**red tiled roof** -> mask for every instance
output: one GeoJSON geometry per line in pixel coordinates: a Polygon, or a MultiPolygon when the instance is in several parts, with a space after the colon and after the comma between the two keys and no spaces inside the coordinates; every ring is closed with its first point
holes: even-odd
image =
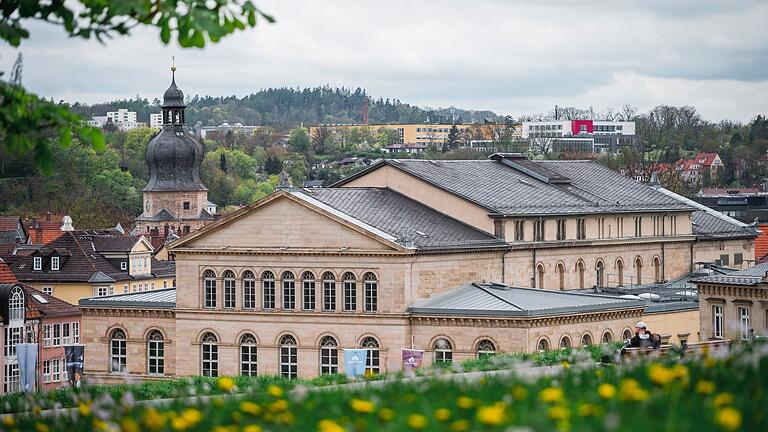
{"type": "Polygon", "coordinates": [[[61,231],[61,219],[57,220],[46,220],[32,219],[23,221],[24,226],[32,242],[32,243],[47,244],[55,240],[62,235],[63,231],[61,231]],[[38,239],[38,231],[42,238],[38,239]]]}
{"type": "Polygon", "coordinates": [[[759,235],[755,240],[755,257],[759,260],[768,255],[768,224],[760,224],[758,227],[759,231],[759,235]]]}
{"type": "Polygon", "coordinates": [[[708,167],[712,165],[719,154],[712,152],[700,152],[695,156],[694,160],[697,161],[704,166],[708,167]]]}
{"type": "Polygon", "coordinates": [[[18,216],[0,216],[0,231],[12,231],[17,229],[18,223],[20,219],[18,216]]]}
{"type": "Polygon", "coordinates": [[[0,283],[6,284],[11,283],[11,284],[20,283],[16,277],[7,264],[0,259],[0,283]]]}

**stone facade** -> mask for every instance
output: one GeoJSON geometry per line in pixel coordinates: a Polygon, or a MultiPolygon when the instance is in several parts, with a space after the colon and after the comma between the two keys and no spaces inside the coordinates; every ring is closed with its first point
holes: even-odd
{"type": "Polygon", "coordinates": [[[753,333],[759,335],[768,335],[768,281],[761,281],[751,285],[744,285],[736,283],[698,283],[700,307],[700,324],[702,339],[707,340],[729,339],[734,341],[745,340],[751,337],[753,333]]]}

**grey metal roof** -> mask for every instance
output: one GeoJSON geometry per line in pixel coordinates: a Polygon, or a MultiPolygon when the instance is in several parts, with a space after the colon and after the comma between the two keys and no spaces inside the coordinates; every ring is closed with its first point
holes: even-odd
{"type": "Polygon", "coordinates": [[[703,277],[692,280],[692,282],[699,283],[706,283],[730,285],[742,285],[747,286],[768,285],[768,282],[764,281],[763,278],[768,270],[768,263],[763,263],[754,266],[748,269],[738,271],[728,274],[703,277]]]}
{"type": "Polygon", "coordinates": [[[460,286],[452,290],[415,303],[407,309],[412,315],[439,315],[529,317],[546,316],[563,314],[595,312],[645,307],[646,303],[640,300],[624,299],[615,297],[562,291],[549,291],[538,289],[511,287],[502,284],[488,283],[473,283],[460,286]]]}
{"type": "Polygon", "coordinates": [[[385,164],[394,167],[500,215],[537,215],[674,211],[692,210],[690,206],[655,190],[593,161],[560,161],[528,160],[517,156],[503,155],[494,155],[492,160],[385,160],[368,169],[335,184],[339,186],[385,164]]]}
{"type": "Polygon", "coordinates": [[[312,189],[293,189],[291,193],[307,196],[387,234],[395,240],[405,244],[404,239],[409,239],[418,250],[471,249],[500,248],[505,249],[509,246],[502,240],[448,216],[392,190],[384,188],[314,188],[312,189]]]}
{"type": "Polygon", "coordinates": [[[137,308],[174,308],[176,304],[176,288],[171,288],[167,289],[159,289],[157,290],[105,296],[85,298],[79,301],[79,306],[98,306],[114,308],[114,307],[137,308]]]}

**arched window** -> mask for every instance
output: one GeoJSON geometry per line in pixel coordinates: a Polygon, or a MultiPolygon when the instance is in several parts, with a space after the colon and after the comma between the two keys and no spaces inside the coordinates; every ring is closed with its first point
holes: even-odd
{"type": "Polygon", "coordinates": [[[14,286],[11,291],[9,302],[9,310],[8,312],[9,316],[9,320],[14,321],[24,321],[25,315],[24,294],[22,290],[19,286],[14,286]]]}
{"type": "Polygon", "coordinates": [[[661,265],[660,258],[656,255],[653,259],[654,273],[654,282],[656,283],[660,283],[661,281],[661,265]]]}
{"type": "Polygon", "coordinates": [[[315,296],[315,275],[311,272],[307,271],[302,274],[303,298],[303,310],[314,310],[315,308],[316,297],[315,296]]]}
{"type": "Polygon", "coordinates": [[[613,336],[610,330],[608,330],[604,332],[602,336],[602,343],[606,344],[610,344],[613,343],[613,336]]]}
{"type": "Polygon", "coordinates": [[[571,348],[572,345],[571,342],[570,338],[566,335],[561,338],[560,343],[559,345],[561,349],[567,348],[571,348]]]}
{"type": "Polygon", "coordinates": [[[581,343],[582,347],[586,347],[591,345],[593,344],[591,335],[589,334],[584,334],[581,339],[581,343]]]}
{"type": "Polygon", "coordinates": [[[297,378],[297,341],[292,335],[285,335],[279,341],[280,349],[279,358],[281,376],[291,379],[297,378]]]}
{"type": "Polygon", "coordinates": [[[282,274],[283,298],[283,309],[287,310],[291,310],[295,309],[295,282],[294,275],[291,271],[287,271],[282,274]]]}
{"type": "Polygon", "coordinates": [[[235,308],[235,296],[236,290],[235,275],[233,271],[228,270],[223,273],[223,286],[224,302],[223,307],[230,309],[235,308]]]}
{"type": "Polygon", "coordinates": [[[350,272],[345,272],[342,277],[343,281],[344,309],[346,311],[355,311],[357,308],[357,287],[356,278],[354,274],[350,272]]]}
{"type": "Polygon", "coordinates": [[[252,271],[249,270],[244,272],[242,276],[243,294],[243,309],[255,309],[256,299],[255,276],[252,271]]]}
{"type": "Polygon", "coordinates": [[[249,333],[245,333],[240,339],[240,374],[246,376],[253,376],[257,375],[257,342],[255,336],[249,333]]]}
{"type": "Polygon", "coordinates": [[[324,336],[320,342],[320,374],[334,374],[338,373],[338,343],[332,336],[324,336]]]}
{"type": "Polygon", "coordinates": [[[490,356],[494,356],[496,352],[496,348],[494,343],[487,339],[482,339],[477,343],[476,350],[476,354],[478,359],[485,358],[490,356]]]}
{"type": "Polygon", "coordinates": [[[110,336],[110,372],[117,373],[122,373],[126,372],[127,358],[127,351],[126,336],[124,331],[120,329],[114,329],[110,336]]]}
{"type": "Polygon", "coordinates": [[[380,372],[380,361],[379,352],[380,346],[378,342],[375,338],[369,336],[363,339],[361,343],[361,348],[367,349],[366,367],[365,374],[376,374],[380,372]]]}
{"type": "Polygon", "coordinates": [[[537,345],[537,351],[542,352],[548,351],[550,350],[550,346],[549,341],[545,338],[541,338],[543,339],[540,339],[537,345]]]}
{"type": "Polygon", "coordinates": [[[435,341],[434,345],[434,349],[435,363],[441,363],[448,364],[452,363],[452,346],[449,340],[444,338],[440,338],[435,341]]]}
{"type": "Polygon", "coordinates": [[[323,273],[323,311],[334,311],[336,306],[336,285],[334,273],[328,272],[323,273]]]}
{"type": "Polygon", "coordinates": [[[202,375],[208,377],[218,377],[218,339],[212,332],[205,332],[201,338],[201,365],[202,375]]]}
{"type": "Polygon", "coordinates": [[[579,288],[582,289],[585,287],[585,265],[583,261],[579,260],[576,266],[578,274],[579,282],[579,288]]]}
{"type": "Polygon", "coordinates": [[[378,283],[376,275],[370,272],[364,273],[364,291],[365,301],[364,308],[366,312],[373,312],[377,311],[378,295],[377,291],[378,283]]]}
{"type": "Polygon", "coordinates": [[[148,375],[158,375],[160,376],[164,374],[164,338],[162,333],[158,330],[152,330],[149,334],[147,340],[147,371],[148,375]]]}
{"type": "Polygon", "coordinates": [[[621,287],[622,286],[624,285],[624,265],[623,261],[620,257],[616,262],[616,268],[618,275],[618,282],[617,286],[621,287]]]}
{"type": "Polygon", "coordinates": [[[636,271],[635,282],[636,285],[641,285],[642,283],[642,261],[640,257],[636,257],[635,262],[635,267],[636,271]]]}
{"type": "Polygon", "coordinates": [[[213,270],[204,270],[203,276],[204,286],[204,308],[216,308],[216,276],[213,270]]]}
{"type": "Polygon", "coordinates": [[[539,263],[536,267],[536,285],[535,287],[540,289],[544,289],[544,275],[545,269],[543,264],[539,263]]]}
{"type": "Polygon", "coordinates": [[[605,286],[604,281],[604,270],[605,268],[604,263],[601,259],[596,262],[596,285],[599,287],[603,287],[605,286]]]}
{"type": "Polygon", "coordinates": [[[556,271],[558,275],[559,286],[559,290],[561,290],[561,291],[565,289],[565,268],[564,264],[561,262],[557,264],[556,271]]]}
{"type": "Polygon", "coordinates": [[[264,271],[261,276],[262,282],[262,307],[265,309],[274,309],[276,305],[275,292],[275,279],[274,274],[270,271],[264,271]]]}
{"type": "Polygon", "coordinates": [[[627,328],[623,331],[622,336],[622,338],[626,340],[628,340],[632,338],[632,331],[628,328],[627,328]]]}

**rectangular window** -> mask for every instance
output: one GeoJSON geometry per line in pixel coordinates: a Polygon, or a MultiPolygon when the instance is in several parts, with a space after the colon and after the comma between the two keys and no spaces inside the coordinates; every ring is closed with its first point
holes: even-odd
{"type": "Polygon", "coordinates": [[[121,262],[120,263],[120,269],[124,271],[127,270],[127,262],[123,261],[121,262]]]}
{"type": "Polygon", "coordinates": [[[728,266],[729,264],[729,255],[727,254],[724,254],[720,255],[720,262],[722,266],[728,266]]]}
{"type": "Polygon", "coordinates": [[[235,308],[235,304],[236,290],[235,286],[236,282],[234,278],[225,278],[223,280],[224,308],[232,309],[235,308]]]}
{"type": "Polygon", "coordinates": [[[750,330],[749,307],[737,307],[737,314],[739,318],[739,322],[740,336],[741,340],[749,340],[750,336],[750,330]]]}
{"type": "Polygon", "coordinates": [[[634,233],[635,237],[641,237],[642,235],[642,217],[634,217],[634,233]]]}
{"type": "Polygon", "coordinates": [[[188,201],[184,201],[183,204],[183,209],[186,210],[190,210],[190,202],[188,201]]]}
{"type": "Polygon", "coordinates": [[[51,347],[52,345],[52,332],[51,325],[49,324],[45,324],[44,327],[43,333],[44,347],[51,347]]]}
{"type": "Polygon", "coordinates": [[[71,344],[70,336],[70,323],[62,323],[62,343],[63,345],[67,345],[71,344]]]}
{"type": "Polygon", "coordinates": [[[712,305],[712,337],[716,339],[723,339],[723,305],[712,305]]]}
{"type": "Polygon", "coordinates": [[[315,281],[312,279],[305,279],[303,282],[303,310],[315,310],[315,281]]]}
{"type": "Polygon", "coordinates": [[[586,238],[586,225],[585,220],[584,218],[580,218],[578,219],[577,220],[577,239],[578,239],[582,240],[586,238]]]}
{"type": "Polygon", "coordinates": [[[57,271],[60,269],[59,264],[60,264],[59,259],[59,257],[52,257],[51,260],[51,270],[56,271],[57,271]]]}
{"type": "Polygon", "coordinates": [[[123,373],[127,370],[126,369],[127,351],[126,340],[124,339],[111,339],[111,359],[110,372],[123,373]]]}
{"type": "Polygon", "coordinates": [[[558,219],[557,222],[557,240],[565,240],[566,238],[566,226],[567,220],[565,219],[558,219]]]}
{"type": "Polygon", "coordinates": [[[534,241],[544,241],[545,237],[545,220],[541,219],[540,219],[534,222],[534,241]]]}
{"type": "Polygon", "coordinates": [[[251,278],[243,278],[243,309],[254,309],[255,307],[256,294],[255,291],[255,280],[251,278]]]}
{"type": "Polygon", "coordinates": [[[43,293],[47,294],[48,295],[52,295],[53,291],[53,287],[43,287],[42,289],[43,293]]]}
{"type": "Polygon", "coordinates": [[[274,309],[276,301],[275,296],[275,283],[274,279],[265,279],[262,281],[263,289],[263,309],[274,309]]]}
{"type": "Polygon", "coordinates": [[[344,303],[344,311],[355,311],[357,307],[357,285],[354,279],[346,279],[343,281],[344,303]]]}
{"type": "Polygon", "coordinates": [[[743,254],[741,253],[735,253],[734,256],[734,265],[738,265],[740,266],[743,262],[743,254]]]}
{"type": "Polygon", "coordinates": [[[43,363],[43,381],[44,383],[48,383],[52,382],[51,369],[51,361],[46,359],[43,363]]]}
{"type": "Polygon", "coordinates": [[[148,374],[151,375],[160,376],[164,374],[164,341],[153,339],[148,342],[148,374]]]}
{"type": "Polygon", "coordinates": [[[335,280],[325,280],[323,283],[323,295],[324,299],[323,304],[323,311],[335,311],[336,299],[335,280]]]}
{"type": "Polygon", "coordinates": [[[525,222],[523,221],[515,221],[515,241],[524,241],[524,232],[525,222]]]}
{"type": "Polygon", "coordinates": [[[34,257],[33,260],[33,269],[38,271],[41,270],[42,270],[42,257],[34,257]]]}
{"type": "Polygon", "coordinates": [[[73,343],[75,344],[79,344],[80,342],[80,322],[72,322],[72,329],[73,343]]]}
{"type": "Polygon", "coordinates": [[[287,310],[291,310],[295,309],[295,300],[296,296],[295,289],[295,279],[292,278],[288,279],[283,279],[283,309],[287,310]]]}
{"type": "Polygon", "coordinates": [[[494,225],[494,234],[497,238],[504,239],[504,225],[503,221],[499,220],[495,220],[493,221],[494,225]]]}
{"type": "Polygon", "coordinates": [[[60,359],[54,359],[51,361],[52,365],[52,381],[54,382],[58,382],[61,380],[61,376],[60,371],[61,371],[60,364],[60,359]]]}
{"type": "Polygon", "coordinates": [[[617,232],[617,237],[621,238],[624,237],[624,218],[622,217],[617,217],[617,227],[616,234],[617,232]]]}
{"type": "Polygon", "coordinates": [[[216,308],[216,280],[214,276],[209,276],[204,279],[204,308],[216,308]]]}
{"type": "Polygon", "coordinates": [[[53,346],[60,346],[61,344],[61,324],[53,324],[53,346]]]}

